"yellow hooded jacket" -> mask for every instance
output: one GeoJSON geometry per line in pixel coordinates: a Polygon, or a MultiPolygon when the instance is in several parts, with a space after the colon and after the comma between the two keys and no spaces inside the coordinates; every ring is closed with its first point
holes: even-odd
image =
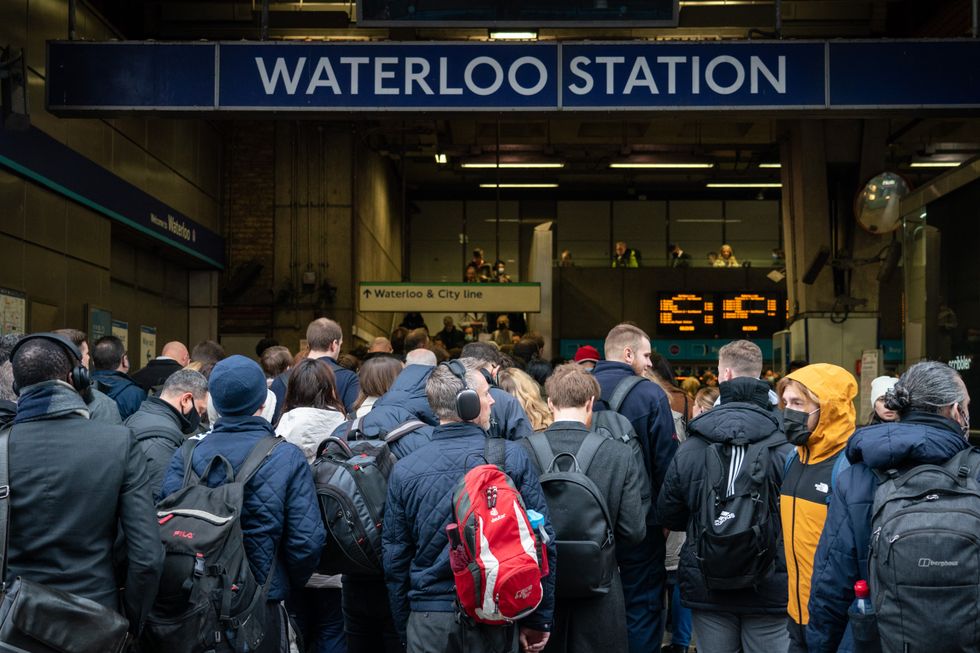
{"type": "Polygon", "coordinates": [[[837,455],[842,453],[849,438],[855,430],[855,409],[853,401],[857,393],[857,384],[853,376],[841,367],[829,364],[811,364],[792,373],[786,377],[801,383],[819,399],[820,411],[817,425],[804,446],[797,448],[797,454],[783,479],[780,507],[788,576],[788,614],[797,624],[806,625],[809,619],[808,604],[815,552],[826,520],[832,472],[837,455]]]}

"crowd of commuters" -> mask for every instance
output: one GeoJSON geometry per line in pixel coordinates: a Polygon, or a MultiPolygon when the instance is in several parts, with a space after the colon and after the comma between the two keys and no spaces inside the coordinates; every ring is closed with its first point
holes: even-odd
{"type": "MultiPolygon", "coordinates": [[[[166,343],[159,356],[131,375],[123,343],[110,335],[89,346],[84,332],[73,330],[0,338],[0,437],[8,440],[10,524],[6,582],[21,577],[92,600],[125,615],[136,644],[162,631],[157,613],[216,568],[199,556],[184,579],[172,544],[164,546],[167,519],[153,507],[207,488],[241,487],[240,532],[255,595],[249,610],[232,617],[234,599],[214,600],[220,619],[195,651],[332,652],[630,651],[777,652],[856,650],[848,615],[856,580],[871,581],[888,598],[888,581],[872,574],[879,516],[872,508],[903,474],[969,454],[969,395],[956,370],[936,361],[913,364],[900,378],[880,377],[871,384],[871,412],[860,429],[854,405],[858,382],[835,364],[797,362],[783,379],[764,367],[762,351],[751,341],[731,341],[719,350],[716,374],[679,379],[642,329],[629,323],[612,328],[599,349],[583,345],[570,362],[543,360],[543,341],[535,336],[478,342],[466,337],[448,316],[436,335],[410,317],[397,331],[343,354],[344,334],[336,321],[320,317],[306,328],[306,349],[295,354],[270,338],[258,343],[255,360],[225,353],[218,343],[166,343]],[[480,463],[495,465],[512,483],[534,532],[521,535],[540,570],[539,589],[521,590],[515,600],[537,591],[540,599],[512,621],[481,620],[466,612],[448,526],[457,524],[455,497],[480,463]],[[377,572],[336,572],[323,551],[351,512],[327,513],[319,465],[331,446],[356,446],[375,441],[394,461],[382,490],[383,514],[370,515],[380,532],[377,572]],[[557,485],[571,476],[588,485],[608,529],[596,545],[607,557],[585,557],[573,532],[596,525],[577,523],[557,485]],[[601,577],[600,588],[569,590],[592,576],[601,577]],[[608,560],[608,569],[583,567],[581,560],[608,560]]],[[[933,591],[897,595],[904,614],[897,627],[883,601],[881,642],[921,641],[930,624],[915,621],[943,609],[941,595],[933,591]]],[[[953,632],[965,646],[932,650],[977,650],[978,636],[953,632]]],[[[960,486],[975,479],[980,465],[960,467],[960,486]]],[[[484,611],[510,600],[490,593],[484,611]]],[[[921,557],[941,569],[960,561],[921,557]]]]}

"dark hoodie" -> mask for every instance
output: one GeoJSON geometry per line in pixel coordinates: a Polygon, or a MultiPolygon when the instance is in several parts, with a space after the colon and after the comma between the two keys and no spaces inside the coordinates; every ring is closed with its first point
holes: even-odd
{"type": "MultiPolygon", "coordinates": [[[[681,552],[678,573],[682,601],[685,606],[698,610],[748,614],[785,614],[787,599],[787,580],[785,559],[781,537],[779,541],[775,568],[757,588],[714,592],[706,587],[695,556],[692,521],[700,506],[699,495],[705,468],[705,456],[710,444],[743,441],[755,443],[781,434],[780,422],[769,401],[769,387],[766,382],[751,378],[736,378],[720,384],[721,404],[690,422],[687,440],[680,445],[668,469],[657,503],[657,522],[674,531],[688,531],[688,537],[681,552]]],[[[787,454],[791,451],[791,444],[786,443],[771,448],[769,473],[775,495],[781,482],[787,454]]]]}
{"type": "Polygon", "coordinates": [[[878,483],[872,470],[897,469],[901,472],[921,464],[942,464],[969,446],[955,421],[935,414],[911,413],[898,422],[884,423],[859,429],[847,444],[846,454],[852,466],[841,473],[834,488],[826,523],[815,556],[809,605],[809,622],[806,629],[807,644],[811,653],[854,650],[849,633],[844,631],[847,624],[847,610],[854,597],[853,586],[858,579],[867,579],[872,507],[878,483]]]}
{"type": "MultiPolygon", "coordinates": [[[[408,365],[403,369],[385,395],[378,399],[369,413],[363,417],[361,428],[363,434],[369,437],[381,437],[407,421],[420,420],[427,424],[400,439],[392,447],[392,451],[399,459],[404,457],[430,440],[433,428],[438,422],[428,402],[425,391],[425,387],[434,367],[423,365],[408,365]]],[[[347,421],[336,428],[332,435],[345,438],[353,421],[347,421]]]]}

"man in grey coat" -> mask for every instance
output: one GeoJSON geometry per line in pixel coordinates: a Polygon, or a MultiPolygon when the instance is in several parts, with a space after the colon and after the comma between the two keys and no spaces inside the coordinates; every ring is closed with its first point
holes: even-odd
{"type": "Polygon", "coordinates": [[[208,397],[208,380],[197,371],[182,369],[170,375],[165,382],[158,397],[148,397],[141,405],[138,411],[126,420],[125,425],[131,428],[141,449],[146,456],[151,487],[154,496],[158,500],[164,477],[174,452],[183,443],[185,438],[197,432],[202,416],[206,414],[208,397]]]}
{"type": "MultiPolygon", "coordinates": [[[[599,447],[587,468],[581,469],[596,485],[606,502],[616,543],[636,544],[642,541],[646,533],[646,519],[650,502],[649,482],[631,447],[620,441],[606,438],[599,447]]],[[[557,598],[551,638],[545,651],[564,653],[593,653],[628,650],[625,601],[618,569],[614,569],[612,587],[607,594],[593,598],[557,598]]],[[[552,462],[535,455],[532,439],[545,437],[554,455],[565,453],[578,454],[590,431],[594,402],[600,395],[600,388],[594,377],[576,363],[559,366],[546,382],[545,389],[554,419],[553,424],[541,434],[535,434],[522,441],[540,472],[545,472],[552,462]]],[[[576,574],[575,569],[563,569],[558,559],[559,580],[564,573],[576,574]]],[[[567,468],[567,462],[561,461],[562,469],[567,468]]]]}

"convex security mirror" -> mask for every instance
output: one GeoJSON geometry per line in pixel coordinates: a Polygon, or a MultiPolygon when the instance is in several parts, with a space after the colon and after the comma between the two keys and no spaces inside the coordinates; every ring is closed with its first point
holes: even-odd
{"type": "Polygon", "coordinates": [[[876,234],[890,233],[898,228],[900,224],[900,202],[910,191],[908,183],[897,173],[883,172],[870,179],[856,198],[854,208],[856,220],[866,231],[876,234]]]}

